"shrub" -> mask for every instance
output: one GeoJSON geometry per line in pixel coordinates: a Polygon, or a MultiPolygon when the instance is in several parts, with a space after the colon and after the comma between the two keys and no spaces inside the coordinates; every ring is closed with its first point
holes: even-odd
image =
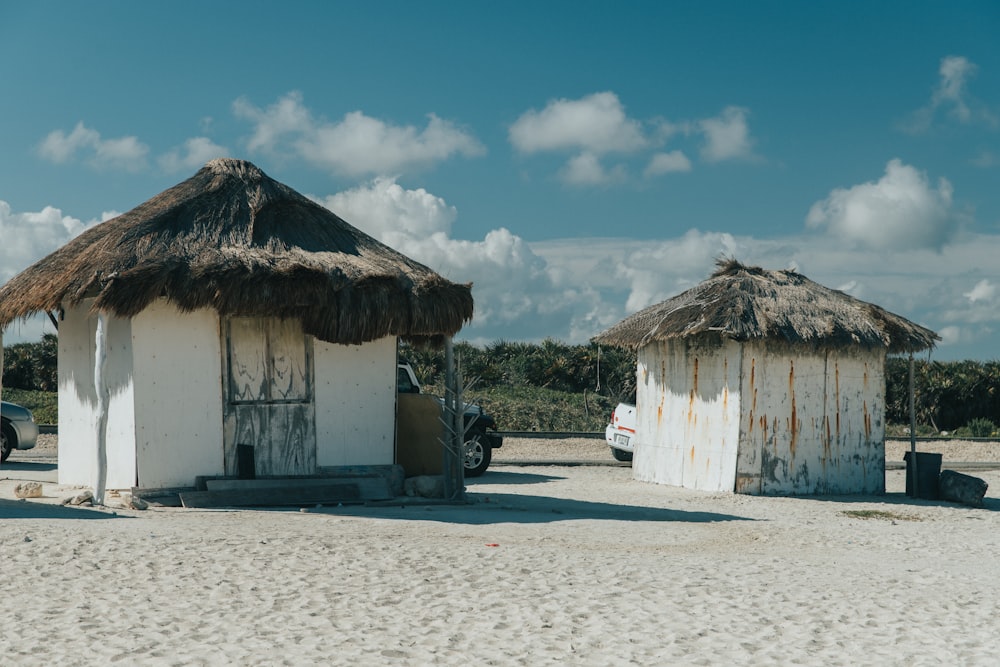
{"type": "Polygon", "coordinates": [[[970,421],[967,426],[970,434],[973,437],[989,437],[993,435],[996,430],[996,426],[991,420],[983,418],[978,418],[970,421]]]}

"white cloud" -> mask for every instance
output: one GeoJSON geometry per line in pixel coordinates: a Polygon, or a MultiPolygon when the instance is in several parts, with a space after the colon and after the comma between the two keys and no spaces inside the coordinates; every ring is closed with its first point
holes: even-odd
{"type": "MultiPolygon", "coordinates": [[[[509,128],[509,141],[520,153],[557,152],[574,152],[558,173],[561,181],[576,185],[603,185],[627,180],[626,166],[621,163],[610,169],[602,165],[602,158],[610,154],[640,154],[646,165],[642,172],[646,178],[672,173],[692,171],[692,162],[682,150],[663,150],[663,146],[676,137],[699,136],[705,141],[700,151],[702,160],[709,162],[756,158],[753,151],[755,141],[750,132],[747,109],[736,106],[726,107],[718,116],[694,121],[672,122],[663,118],[654,118],[644,122],[628,117],[623,104],[615,93],[608,91],[589,95],[579,99],[560,99],[551,101],[540,111],[533,109],[524,112],[509,128]]],[[[641,169],[635,164],[636,173],[641,169]]]]}
{"type": "Polygon", "coordinates": [[[834,189],[825,200],[814,203],[807,216],[806,223],[810,228],[824,228],[831,234],[847,241],[856,247],[889,250],[924,248],[940,249],[952,238],[956,230],[951,211],[952,201],[952,187],[946,179],[940,179],[937,188],[931,187],[925,174],[893,158],[887,165],[885,175],[877,182],[869,182],[846,189],[834,189]]]}
{"type": "Polygon", "coordinates": [[[492,230],[480,241],[451,239],[451,229],[457,217],[457,209],[423,189],[406,190],[391,179],[380,178],[360,187],[316,200],[353,225],[456,282],[472,282],[475,301],[475,319],[462,333],[463,338],[488,342],[497,338],[531,339],[552,336],[567,338],[593,329],[586,323],[595,311],[600,300],[597,291],[585,285],[564,284],[543,258],[535,254],[524,240],[504,228],[492,230]]]}
{"type": "Polygon", "coordinates": [[[950,114],[961,122],[969,122],[971,115],[970,110],[965,100],[967,79],[973,77],[978,67],[962,56],[948,56],[942,59],[939,69],[940,82],[932,97],[932,106],[950,105],[950,114]]]}
{"type": "Polygon", "coordinates": [[[982,279],[970,291],[963,294],[970,302],[985,301],[993,301],[997,293],[997,286],[987,279],[982,279]]]}
{"type": "Polygon", "coordinates": [[[84,230],[86,226],[83,222],[70,216],[64,216],[60,210],[49,206],[38,212],[14,213],[7,202],[0,200],[0,238],[4,239],[0,247],[0,283],[5,282],[34,262],[53,251],[84,230]]]}
{"type": "Polygon", "coordinates": [[[542,111],[530,110],[522,114],[509,128],[509,139],[516,149],[524,153],[557,150],[582,150],[599,155],[611,152],[629,152],[644,148],[647,144],[640,122],[627,117],[624,108],[616,94],[612,92],[600,92],[575,100],[561,99],[550,101],[542,111]]]}
{"type": "MultiPolygon", "coordinates": [[[[98,221],[86,223],[62,213],[59,209],[48,206],[37,212],[14,213],[6,201],[0,200],[0,238],[4,239],[0,247],[0,284],[5,283],[14,276],[38,260],[54,251],[98,221]]],[[[42,318],[32,318],[24,322],[12,323],[3,336],[7,343],[38,340],[43,332],[52,330],[42,318]]]]}
{"type": "Polygon", "coordinates": [[[186,140],[182,147],[175,148],[163,155],[157,160],[164,171],[171,173],[190,170],[199,168],[212,159],[223,157],[227,157],[230,153],[228,149],[213,142],[208,137],[196,137],[186,140]]]}
{"type": "Polygon", "coordinates": [[[644,173],[647,177],[651,177],[667,173],[680,172],[689,172],[692,168],[691,162],[682,151],[676,150],[671,152],[661,153],[657,153],[653,155],[644,173]]]}
{"type": "Polygon", "coordinates": [[[969,162],[973,165],[982,168],[989,168],[1000,165],[1000,160],[997,155],[992,152],[987,150],[983,150],[974,158],[969,162]]]}
{"type": "Polygon", "coordinates": [[[700,120],[697,125],[704,134],[706,142],[702,150],[702,156],[706,161],[715,162],[737,159],[747,159],[753,157],[753,150],[754,140],[750,135],[749,126],[747,120],[748,110],[734,106],[728,106],[718,117],[700,120]]]}
{"type": "Polygon", "coordinates": [[[38,153],[43,158],[59,164],[67,163],[75,159],[78,154],[83,154],[85,161],[95,168],[124,169],[128,171],[138,171],[146,167],[146,157],[150,148],[133,136],[129,136],[103,140],[99,132],[86,126],[80,121],[68,135],[61,130],[54,130],[47,135],[38,146],[38,153]]]}
{"type": "Polygon", "coordinates": [[[626,173],[623,165],[617,165],[610,169],[605,169],[597,156],[592,153],[585,152],[569,159],[559,173],[560,179],[567,184],[576,185],[597,185],[621,182],[626,179],[626,173]]]}
{"type": "Polygon", "coordinates": [[[427,125],[422,129],[412,126],[395,126],[357,111],[346,114],[341,121],[332,123],[315,119],[303,103],[301,94],[293,91],[266,109],[259,109],[243,97],[235,101],[233,107],[236,116],[254,122],[254,129],[247,148],[272,153],[290,153],[331,172],[347,176],[388,175],[429,166],[458,155],[472,157],[483,155],[486,149],[476,138],[449,121],[429,113],[427,125]]]}
{"type": "Polygon", "coordinates": [[[939,79],[928,104],[914,112],[899,125],[902,130],[913,133],[922,133],[930,129],[939,113],[943,112],[950,119],[961,124],[972,124],[977,123],[992,127],[1000,126],[1000,117],[968,92],[968,83],[976,74],[979,67],[963,56],[948,55],[941,60],[938,71],[939,79]]]}
{"type": "Polygon", "coordinates": [[[457,210],[446,203],[444,199],[431,194],[424,189],[406,190],[390,178],[377,178],[369,184],[317,200],[323,205],[351,224],[393,247],[439,233],[448,235],[457,216],[457,210]]]}
{"type": "Polygon", "coordinates": [[[630,288],[624,310],[631,313],[664,300],[692,286],[707,277],[716,259],[721,255],[734,255],[738,249],[735,238],[727,233],[708,233],[690,229],[684,236],[651,244],[633,252],[623,261],[618,264],[616,274],[627,282],[630,288]]]}

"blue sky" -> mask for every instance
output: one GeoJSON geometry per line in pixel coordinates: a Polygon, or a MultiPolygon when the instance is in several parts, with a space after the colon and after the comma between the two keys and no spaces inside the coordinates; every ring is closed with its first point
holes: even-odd
{"type": "MultiPolygon", "coordinates": [[[[706,278],[721,253],[770,268],[795,268],[812,279],[903,315],[943,335],[933,359],[994,359],[1000,356],[1000,53],[1000,4],[993,2],[340,2],[3,2],[0,11],[0,281],[6,280],[87,227],[131,208],[189,176],[214,156],[247,158],[273,177],[331,208],[351,223],[454,280],[474,283],[476,318],[459,337],[473,342],[554,339],[581,343],[629,313],[672,296],[706,278]]],[[[9,327],[4,341],[35,340],[47,326],[42,319],[9,327]]]]}

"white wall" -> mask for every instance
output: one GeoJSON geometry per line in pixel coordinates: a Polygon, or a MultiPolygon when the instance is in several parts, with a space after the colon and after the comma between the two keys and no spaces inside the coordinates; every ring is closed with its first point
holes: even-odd
{"type": "Polygon", "coordinates": [[[330,344],[316,339],[314,346],[317,456],[317,466],[366,465],[389,464],[394,462],[395,413],[396,397],[396,337],[387,337],[359,346],[330,344]]]}
{"type": "Polygon", "coordinates": [[[728,341],[719,346],[703,346],[684,341],[669,341],[649,345],[639,350],[637,385],[637,443],[633,461],[633,477],[638,480],[712,491],[733,491],[739,433],[739,381],[741,350],[738,344],[728,341]]]}
{"type": "MultiPolygon", "coordinates": [[[[59,329],[59,352],[58,359],[59,391],[58,395],[60,442],[58,457],[59,484],[95,486],[97,474],[97,394],[94,383],[96,316],[88,315],[93,300],[87,300],[75,308],[67,308],[59,329]]],[[[107,430],[107,488],[129,488],[135,484],[136,462],[134,444],[135,415],[132,360],[133,356],[130,321],[108,317],[108,353],[105,376],[110,389],[107,430]]]]}
{"type": "Polygon", "coordinates": [[[132,339],[135,397],[135,431],[134,446],[137,453],[138,485],[144,488],[159,488],[191,486],[198,475],[222,475],[224,471],[223,448],[222,361],[219,317],[215,311],[206,308],[184,314],[163,298],[153,303],[132,320],[132,339]]]}
{"type": "Polygon", "coordinates": [[[736,490],[745,493],[785,494],[884,493],[884,351],[847,348],[828,350],[780,350],[771,345],[748,343],[744,350],[743,394],[748,398],[742,407],[741,445],[736,490]]]}

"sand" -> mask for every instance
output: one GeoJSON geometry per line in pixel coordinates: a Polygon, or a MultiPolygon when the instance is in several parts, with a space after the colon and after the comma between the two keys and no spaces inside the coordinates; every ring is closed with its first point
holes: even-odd
{"type": "Polygon", "coordinates": [[[467,483],[471,505],[306,508],[289,510],[93,509],[61,507],[58,500],[74,490],[45,483],[45,499],[13,501],[13,480],[0,481],[0,553],[3,557],[4,632],[0,636],[0,663],[14,665],[615,665],[757,664],[850,665],[994,664],[1000,652],[1000,623],[994,587],[1000,573],[1000,471],[973,472],[991,484],[984,509],[906,498],[902,470],[888,470],[886,496],[819,498],[767,498],[705,493],[634,482],[627,466],[615,464],[601,442],[509,441],[485,476],[467,483]],[[543,460],[585,456],[597,465],[547,465],[543,460]]]}

